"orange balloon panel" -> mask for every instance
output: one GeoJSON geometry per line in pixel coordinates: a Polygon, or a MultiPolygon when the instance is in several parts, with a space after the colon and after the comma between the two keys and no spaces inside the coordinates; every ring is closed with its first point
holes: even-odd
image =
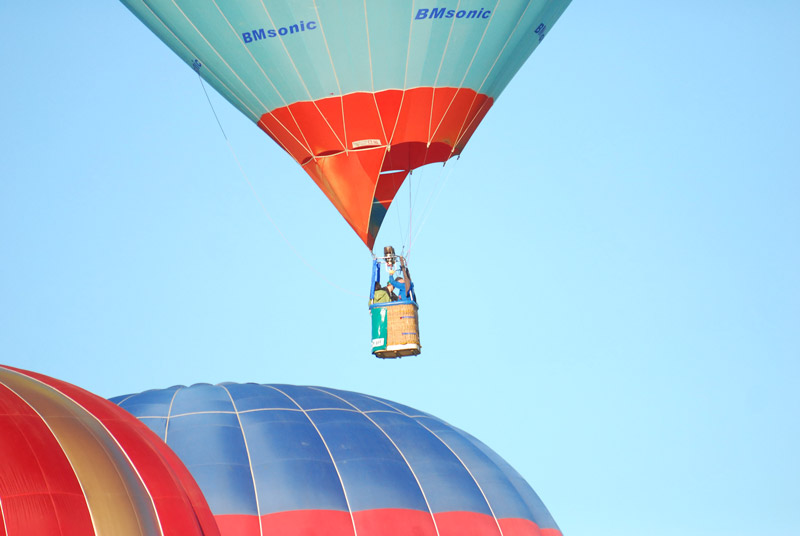
{"type": "Polygon", "coordinates": [[[376,236],[388,208],[408,172],[426,164],[445,161],[460,152],[491,105],[493,99],[466,88],[416,88],[407,90],[389,90],[373,93],[357,93],[292,104],[263,114],[258,125],[287,151],[307,172],[370,249],[374,246],[376,236]],[[384,173],[391,173],[391,179],[384,181],[384,173]]]}

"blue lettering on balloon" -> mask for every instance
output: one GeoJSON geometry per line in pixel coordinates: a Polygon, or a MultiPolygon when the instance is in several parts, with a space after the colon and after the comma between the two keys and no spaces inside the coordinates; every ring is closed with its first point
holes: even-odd
{"type": "Polygon", "coordinates": [[[544,38],[546,33],[547,27],[544,23],[540,23],[540,25],[535,29],[535,33],[539,35],[539,42],[541,42],[544,38]]]}
{"type": "Polygon", "coordinates": [[[300,21],[290,25],[277,28],[267,29],[261,28],[252,30],[248,32],[243,32],[241,35],[243,42],[247,44],[266,39],[269,39],[281,36],[281,37],[294,34],[301,33],[307,30],[315,30],[318,26],[316,21],[300,21]]]}
{"type": "Polygon", "coordinates": [[[469,10],[463,10],[449,9],[445,7],[434,7],[432,8],[419,8],[414,17],[416,20],[447,19],[457,18],[458,19],[486,19],[490,18],[492,11],[484,8],[469,10]]]}

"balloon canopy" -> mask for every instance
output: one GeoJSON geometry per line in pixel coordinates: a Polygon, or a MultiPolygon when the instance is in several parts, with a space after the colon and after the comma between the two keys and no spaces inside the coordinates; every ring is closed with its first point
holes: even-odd
{"type": "Polygon", "coordinates": [[[224,536],[274,535],[297,536],[309,534],[375,536],[426,535],[481,536],[560,536],[560,530],[534,491],[515,470],[479,440],[435,417],[397,403],[357,393],[317,387],[225,383],[217,385],[202,384],[175,387],[112,398],[162,437],[188,467],[201,487],[224,536]]]}
{"type": "Polygon", "coordinates": [[[422,3],[405,0],[270,1],[254,0],[121,0],[147,26],[221,94],[262,129],[301,165],[371,250],[382,221],[401,184],[412,169],[459,155],[489,108],[568,5],[571,0],[463,0],[446,3],[422,3]]]}
{"type": "Polygon", "coordinates": [[[166,536],[216,536],[219,532],[200,490],[185,467],[160,439],[132,416],[110,402],[72,385],[41,375],[0,365],[0,534],[11,536],[83,536],[100,535],[139,536],[160,534],[166,536]]]}

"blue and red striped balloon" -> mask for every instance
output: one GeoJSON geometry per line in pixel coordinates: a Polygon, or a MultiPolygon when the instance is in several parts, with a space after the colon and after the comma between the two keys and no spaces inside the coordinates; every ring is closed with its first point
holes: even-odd
{"type": "Polygon", "coordinates": [[[203,491],[223,536],[252,536],[261,534],[351,536],[495,536],[561,536],[556,523],[531,487],[513,468],[479,440],[435,417],[397,403],[357,393],[318,387],[227,383],[216,385],[202,384],[149,391],[111,399],[145,423],[170,446],[188,468],[203,491]]]}

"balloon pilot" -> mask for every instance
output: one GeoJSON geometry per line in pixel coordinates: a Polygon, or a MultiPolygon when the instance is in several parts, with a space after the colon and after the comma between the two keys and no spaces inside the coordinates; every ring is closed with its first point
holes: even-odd
{"type": "Polygon", "coordinates": [[[372,322],[372,353],[380,358],[393,358],[419,354],[421,350],[418,323],[418,306],[414,287],[405,258],[396,254],[393,246],[386,246],[383,257],[373,257],[372,283],[369,305],[372,322]],[[389,276],[385,287],[380,284],[382,264],[386,267],[389,276]]]}
{"type": "Polygon", "coordinates": [[[402,300],[416,302],[416,297],[409,273],[404,257],[397,255],[391,245],[384,248],[384,257],[376,258],[374,262],[373,279],[373,292],[370,303],[382,303],[385,301],[397,301],[402,300]],[[380,286],[380,263],[385,264],[389,275],[385,288],[380,286]]]}

